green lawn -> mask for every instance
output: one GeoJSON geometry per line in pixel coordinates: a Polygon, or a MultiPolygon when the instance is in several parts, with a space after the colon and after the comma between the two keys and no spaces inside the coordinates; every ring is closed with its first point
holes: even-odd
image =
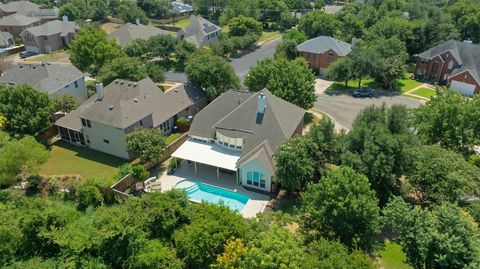
{"type": "MultiPolygon", "coordinates": [[[[331,85],[327,90],[327,94],[330,90],[330,92],[343,92],[347,93],[354,90],[358,88],[358,80],[352,80],[348,81],[348,87],[345,86],[345,82],[336,82],[331,85]]],[[[363,79],[361,83],[361,87],[366,87],[374,89],[378,89],[382,86],[377,82],[372,79],[363,79]]]]}
{"type": "Polygon", "coordinates": [[[402,247],[398,244],[387,240],[385,242],[385,249],[381,252],[379,254],[383,264],[384,269],[411,269],[412,267],[405,263],[406,259],[406,254],[402,251],[402,247]]]}
{"type": "Polygon", "coordinates": [[[258,43],[261,43],[281,36],[280,32],[276,31],[270,31],[266,32],[264,31],[261,36],[259,40],[258,39],[258,43]]]}
{"type": "Polygon", "coordinates": [[[410,93],[413,94],[418,95],[423,97],[430,98],[436,95],[436,91],[432,89],[428,88],[420,88],[410,93]]]}
{"type": "Polygon", "coordinates": [[[111,178],[116,174],[118,166],[129,161],[90,149],[73,145],[63,141],[58,141],[53,144],[51,151],[51,155],[48,161],[40,168],[40,174],[47,176],[78,175],[84,178],[94,177],[97,178],[111,178]]]}
{"type": "Polygon", "coordinates": [[[191,22],[191,19],[190,18],[187,18],[177,21],[174,23],[171,22],[165,25],[178,27],[180,28],[184,28],[188,26],[191,22]]]}
{"type": "Polygon", "coordinates": [[[168,145],[172,143],[176,140],[182,136],[182,134],[180,133],[173,133],[175,134],[170,134],[166,139],[166,144],[168,145]]]}
{"type": "Polygon", "coordinates": [[[412,78],[414,76],[411,74],[407,74],[405,78],[398,81],[398,85],[403,93],[404,92],[405,92],[413,89],[423,84],[423,82],[421,82],[417,81],[412,78]]]}

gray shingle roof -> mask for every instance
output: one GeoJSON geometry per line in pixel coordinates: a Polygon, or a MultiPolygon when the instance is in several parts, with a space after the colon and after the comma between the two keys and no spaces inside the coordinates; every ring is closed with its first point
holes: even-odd
{"type": "Polygon", "coordinates": [[[200,88],[189,85],[182,85],[165,92],[158,88],[150,78],[147,78],[137,82],[121,80],[114,81],[104,88],[104,96],[102,100],[97,100],[96,95],[90,98],[80,106],[81,113],[73,114],[74,117],[66,116],[62,124],[72,125],[74,121],[80,122],[80,117],[108,125],[124,129],[137,122],[152,113],[153,123],[155,127],[205,97],[205,93],[200,88]]]}
{"type": "Polygon", "coordinates": [[[302,43],[297,46],[298,51],[320,54],[330,50],[334,50],[336,54],[340,56],[344,56],[348,55],[351,51],[351,44],[338,40],[332,37],[326,36],[321,36],[308,40],[302,43]]]}
{"type": "Polygon", "coordinates": [[[174,1],[170,4],[172,4],[172,12],[178,14],[180,14],[188,12],[193,12],[193,7],[190,5],[174,1]]]}
{"type": "Polygon", "coordinates": [[[4,11],[5,12],[13,12],[22,14],[26,14],[31,12],[32,11],[39,10],[40,6],[36,4],[29,1],[12,1],[5,4],[1,3],[0,4],[0,10],[4,11]]]}
{"type": "Polygon", "coordinates": [[[39,26],[28,28],[23,31],[22,34],[27,31],[29,32],[34,36],[49,36],[57,34],[60,34],[60,36],[66,36],[71,33],[75,33],[79,28],[76,24],[75,22],[55,20],[43,24],[39,26]]]}
{"type": "Polygon", "coordinates": [[[291,137],[302,120],[305,112],[304,110],[275,96],[267,90],[260,91],[266,95],[266,106],[263,118],[259,122],[257,113],[258,99],[261,93],[235,91],[231,90],[223,94],[211,103],[196,115],[192,123],[189,133],[190,135],[208,138],[214,138],[217,131],[227,137],[242,138],[246,139],[238,164],[243,163],[252,157],[252,155],[257,154],[261,151],[268,156],[270,163],[274,152],[283,141],[291,137]]]}
{"type": "Polygon", "coordinates": [[[113,32],[109,36],[109,40],[115,40],[122,46],[126,46],[133,41],[137,39],[148,39],[153,36],[162,35],[169,35],[169,32],[158,28],[141,24],[137,25],[137,24],[128,23],[123,25],[118,29],[113,32]]]}
{"type": "Polygon", "coordinates": [[[36,22],[37,22],[41,21],[37,18],[35,18],[19,14],[14,14],[7,16],[0,19],[0,25],[5,26],[27,26],[36,22]]]}
{"type": "Polygon", "coordinates": [[[6,46],[10,45],[8,43],[8,39],[13,39],[13,37],[10,33],[6,32],[1,32],[0,30],[0,45],[4,45],[6,46]]]}
{"type": "Polygon", "coordinates": [[[191,15],[191,23],[185,28],[180,30],[179,33],[180,35],[184,36],[185,40],[186,40],[192,43],[197,47],[200,47],[202,43],[205,36],[212,33],[216,31],[220,31],[221,29],[220,27],[207,20],[200,16],[191,15]]]}
{"type": "Polygon", "coordinates": [[[476,80],[480,83],[480,46],[476,44],[452,40],[449,40],[434,47],[415,56],[426,59],[431,59],[449,50],[455,59],[456,59],[460,66],[453,70],[452,75],[454,75],[465,71],[469,71],[476,80]]]}
{"type": "Polygon", "coordinates": [[[57,90],[85,76],[83,73],[71,64],[57,64],[43,63],[41,64],[21,64],[15,65],[11,68],[6,70],[0,77],[0,83],[13,85],[22,84],[27,84],[43,92],[50,94],[54,93],[57,90]]]}

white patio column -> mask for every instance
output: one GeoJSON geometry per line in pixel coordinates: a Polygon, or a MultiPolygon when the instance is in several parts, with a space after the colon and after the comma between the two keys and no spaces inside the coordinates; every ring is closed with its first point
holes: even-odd
{"type": "Polygon", "coordinates": [[[219,167],[216,167],[217,173],[217,179],[219,179],[219,167]]]}
{"type": "Polygon", "coordinates": [[[239,184],[239,171],[237,168],[236,172],[236,176],[237,184],[239,184]]]}
{"type": "Polygon", "coordinates": [[[197,174],[197,164],[198,163],[194,162],[194,166],[195,174],[197,174]]]}

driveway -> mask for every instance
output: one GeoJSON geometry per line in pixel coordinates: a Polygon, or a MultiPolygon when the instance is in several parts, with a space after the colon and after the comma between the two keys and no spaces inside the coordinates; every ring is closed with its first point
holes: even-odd
{"type": "Polygon", "coordinates": [[[388,106],[395,104],[403,104],[410,108],[415,108],[420,106],[423,102],[411,99],[411,98],[400,96],[384,96],[369,98],[356,98],[346,95],[333,95],[319,94],[316,103],[314,104],[314,108],[326,113],[345,129],[350,129],[353,121],[358,113],[367,106],[374,105],[380,106],[383,102],[388,106]]]}
{"type": "MultiPolygon", "coordinates": [[[[253,51],[241,56],[241,57],[231,59],[230,64],[241,81],[243,81],[247,75],[248,71],[251,67],[256,65],[258,61],[273,57],[275,50],[276,45],[281,42],[281,37],[259,47],[253,51]]],[[[171,72],[166,72],[165,75],[166,81],[173,82],[178,82],[185,83],[187,80],[185,73],[171,72]]]]}
{"type": "Polygon", "coordinates": [[[317,95],[319,95],[324,94],[325,90],[326,90],[335,82],[327,80],[319,78],[318,78],[316,79],[315,80],[315,91],[317,95]]]}

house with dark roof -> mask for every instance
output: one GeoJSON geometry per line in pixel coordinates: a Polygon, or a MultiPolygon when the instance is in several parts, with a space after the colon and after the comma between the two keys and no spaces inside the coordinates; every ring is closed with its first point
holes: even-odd
{"type": "Polygon", "coordinates": [[[76,33],[79,29],[75,22],[70,22],[65,16],[63,21],[57,20],[51,21],[41,25],[25,29],[20,35],[23,41],[26,50],[38,53],[45,53],[66,48],[72,41],[76,33]]]}
{"type": "Polygon", "coordinates": [[[173,16],[187,16],[193,14],[194,11],[192,6],[191,5],[175,1],[173,1],[171,2],[172,8],[171,13],[172,11],[173,16]]]}
{"type": "Polygon", "coordinates": [[[416,55],[416,65],[415,76],[419,79],[425,79],[433,81],[437,81],[455,90],[467,95],[472,95],[476,93],[480,93],[480,46],[469,41],[460,42],[462,41],[449,40],[434,47],[426,51],[416,55]]]}
{"type": "Polygon", "coordinates": [[[105,87],[100,83],[96,84],[97,94],[86,100],[80,107],[56,121],[55,125],[57,126],[62,139],[74,143],[126,159],[134,157],[127,153],[125,136],[139,128],[158,128],[168,135],[172,130],[177,118],[193,116],[205,106],[207,101],[204,91],[197,87],[181,84],[167,91],[163,92],[149,77],[137,82],[122,80],[116,80],[105,87]]]}
{"type": "Polygon", "coordinates": [[[179,39],[183,39],[193,44],[198,48],[218,41],[218,37],[221,31],[220,27],[207,20],[200,16],[191,15],[191,23],[185,28],[178,31],[177,36],[179,39]]]}
{"type": "Polygon", "coordinates": [[[0,18],[14,14],[18,14],[25,15],[29,14],[32,12],[40,10],[41,6],[38,5],[29,1],[11,1],[7,3],[0,3],[0,18]]]}
{"type": "Polygon", "coordinates": [[[302,134],[305,110],[275,96],[267,90],[257,92],[231,91],[226,92],[212,102],[196,115],[189,130],[189,139],[174,152],[172,156],[194,163],[195,173],[197,169],[197,164],[216,168],[217,178],[221,178],[220,173],[236,173],[237,183],[247,187],[266,192],[272,192],[277,189],[275,177],[276,165],[273,157],[281,143],[297,134],[302,134]]]}
{"type": "Polygon", "coordinates": [[[299,56],[305,58],[312,68],[321,76],[326,75],[326,72],[331,63],[332,63],[339,58],[347,55],[351,52],[355,39],[352,40],[352,44],[347,43],[328,36],[321,36],[308,40],[298,45],[297,48],[299,56]]]}
{"type": "Polygon", "coordinates": [[[14,85],[27,84],[51,96],[66,94],[69,94],[75,97],[78,103],[80,103],[87,99],[87,91],[85,85],[85,76],[82,72],[72,65],[70,64],[48,63],[28,64],[20,63],[22,64],[14,65],[5,71],[0,77],[0,84],[14,85]]]}
{"type": "Polygon", "coordinates": [[[156,27],[144,25],[140,23],[138,18],[136,24],[128,23],[125,24],[110,34],[108,38],[111,40],[115,40],[118,44],[124,47],[128,46],[132,41],[139,39],[147,40],[151,37],[161,35],[171,35],[168,31],[163,30],[156,27]]]}
{"type": "Polygon", "coordinates": [[[16,13],[8,16],[2,17],[0,20],[0,31],[8,32],[14,36],[15,37],[20,37],[20,35],[24,30],[28,28],[37,26],[41,24],[41,20],[40,19],[16,13]]]}

